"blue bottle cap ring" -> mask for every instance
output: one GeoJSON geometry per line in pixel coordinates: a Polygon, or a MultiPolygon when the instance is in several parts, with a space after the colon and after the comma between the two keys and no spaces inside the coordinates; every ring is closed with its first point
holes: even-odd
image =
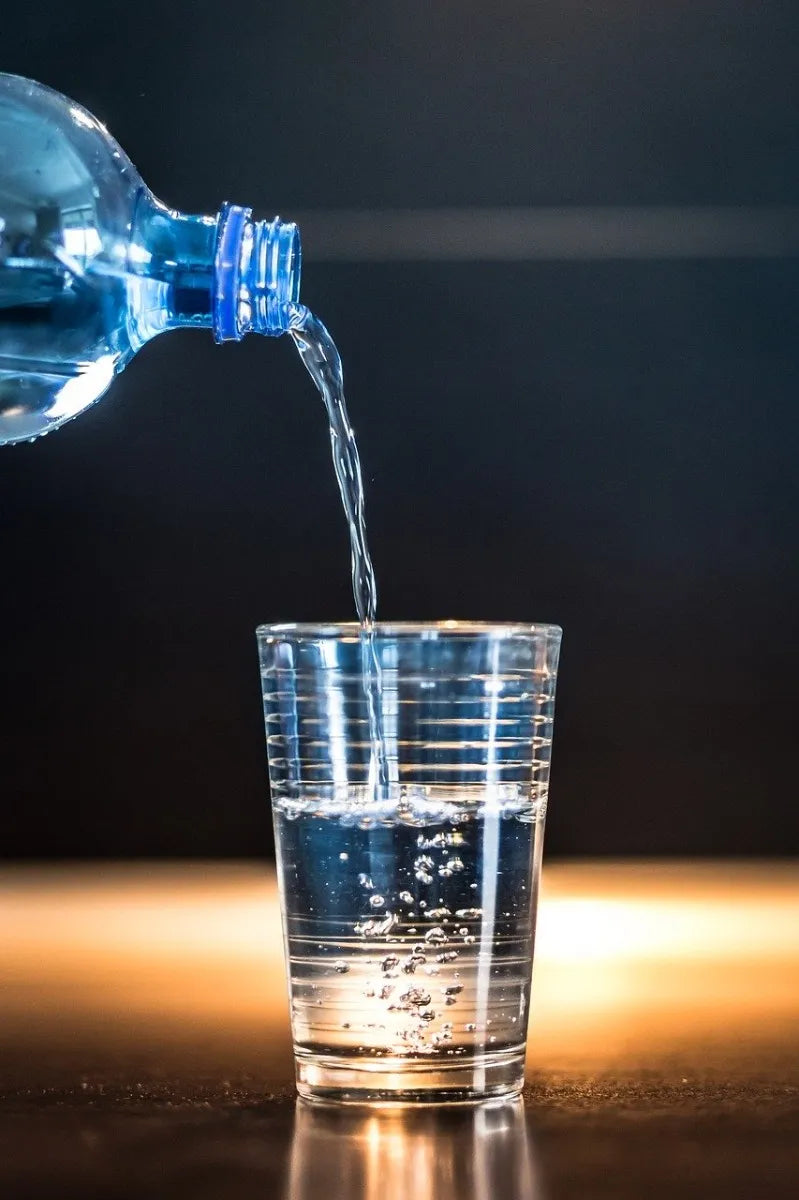
{"type": "Polygon", "coordinates": [[[219,213],[215,263],[215,276],[213,304],[213,330],[215,341],[219,343],[229,340],[240,340],[242,336],[239,321],[238,275],[241,257],[241,248],[245,226],[251,218],[252,209],[234,205],[226,202],[222,206],[219,213]]]}

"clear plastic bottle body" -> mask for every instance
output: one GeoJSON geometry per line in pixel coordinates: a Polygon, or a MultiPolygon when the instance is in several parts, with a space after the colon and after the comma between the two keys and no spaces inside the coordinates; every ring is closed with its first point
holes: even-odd
{"type": "Polygon", "coordinates": [[[142,344],[161,331],[180,326],[206,326],[221,340],[248,332],[281,333],[281,304],[299,297],[299,243],[295,226],[251,222],[249,210],[237,209],[214,216],[187,216],[170,211],[154,198],[123,151],[89,112],[51,89],[16,76],[0,75],[0,444],[33,439],[64,423],[94,403],[142,344]],[[257,275],[253,243],[273,273],[257,275]],[[269,311],[257,305],[259,287],[270,299],[269,311]],[[223,225],[227,230],[224,255],[219,256],[223,225]]]}

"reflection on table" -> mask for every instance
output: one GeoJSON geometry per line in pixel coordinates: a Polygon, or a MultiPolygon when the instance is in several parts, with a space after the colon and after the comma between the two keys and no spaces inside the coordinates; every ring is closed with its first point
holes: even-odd
{"type": "Polygon", "coordinates": [[[419,1110],[320,1107],[300,1101],[297,1105],[288,1179],[282,1200],[318,1200],[325,1195],[338,1200],[438,1200],[442,1197],[464,1197],[474,1200],[543,1200],[522,1100],[474,1106],[419,1110]]]}

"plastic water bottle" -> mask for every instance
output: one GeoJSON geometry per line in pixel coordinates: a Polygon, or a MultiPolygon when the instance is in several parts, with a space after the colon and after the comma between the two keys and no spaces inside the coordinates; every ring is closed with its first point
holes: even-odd
{"type": "Polygon", "coordinates": [[[217,341],[238,340],[250,331],[273,336],[288,331],[292,306],[299,300],[300,240],[295,224],[252,220],[251,210],[226,203],[216,216],[189,216],[169,210],[154,197],[104,126],[82,107],[49,88],[20,77],[0,73],[0,444],[31,440],[70,420],[97,401],[139,348],[161,331],[187,326],[209,328],[217,341]]]}

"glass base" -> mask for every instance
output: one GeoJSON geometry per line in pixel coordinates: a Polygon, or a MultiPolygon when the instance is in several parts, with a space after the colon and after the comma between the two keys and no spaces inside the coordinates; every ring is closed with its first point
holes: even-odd
{"type": "Polygon", "coordinates": [[[437,1063],[416,1059],[386,1057],[379,1059],[313,1054],[298,1049],[295,1053],[298,1095],[309,1101],[357,1104],[403,1105],[426,1104],[474,1104],[490,1098],[511,1097],[520,1094],[524,1081],[524,1052],[515,1050],[497,1053],[477,1059],[437,1063]]]}

